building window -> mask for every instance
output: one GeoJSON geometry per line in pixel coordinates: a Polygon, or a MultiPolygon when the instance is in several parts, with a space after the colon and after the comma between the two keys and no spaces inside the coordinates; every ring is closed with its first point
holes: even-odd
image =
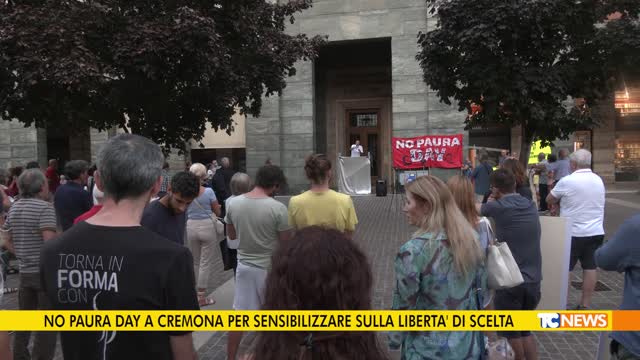
{"type": "Polygon", "coordinates": [[[350,123],[351,127],[377,127],[378,121],[378,113],[350,113],[350,123]]]}

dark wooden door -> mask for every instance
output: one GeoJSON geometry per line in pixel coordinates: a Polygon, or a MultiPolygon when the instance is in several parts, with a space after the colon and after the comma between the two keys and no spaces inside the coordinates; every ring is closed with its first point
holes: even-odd
{"type": "Polygon", "coordinates": [[[370,153],[372,166],[371,173],[373,182],[380,176],[381,167],[380,138],[380,124],[381,122],[379,109],[369,109],[359,110],[347,110],[346,118],[347,128],[347,138],[349,142],[347,146],[347,154],[351,155],[351,145],[355,144],[356,140],[360,140],[362,146],[364,151],[364,156],[370,153]]]}

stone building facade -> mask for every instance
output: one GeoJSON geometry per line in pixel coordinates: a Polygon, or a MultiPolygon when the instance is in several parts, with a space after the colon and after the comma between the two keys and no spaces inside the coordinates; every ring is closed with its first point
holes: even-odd
{"type": "Polygon", "coordinates": [[[315,0],[312,8],[296,16],[296,22],[287,29],[291,34],[304,33],[310,36],[327,34],[329,43],[315,62],[301,62],[296,65],[297,74],[288,80],[282,96],[266,97],[260,118],[248,118],[246,126],[247,147],[246,152],[248,173],[252,174],[269,159],[283,167],[288,180],[291,194],[309,187],[303,169],[305,156],[320,151],[335,160],[339,154],[347,155],[349,145],[358,137],[365,145],[365,152],[373,152],[374,177],[390,180],[393,175],[391,165],[391,136],[463,133],[464,114],[440,103],[434,92],[430,91],[422,79],[422,71],[415,57],[418,51],[417,34],[434,26],[437,20],[429,17],[425,0],[315,0]],[[370,120],[369,126],[359,126],[358,117],[370,120]]]}

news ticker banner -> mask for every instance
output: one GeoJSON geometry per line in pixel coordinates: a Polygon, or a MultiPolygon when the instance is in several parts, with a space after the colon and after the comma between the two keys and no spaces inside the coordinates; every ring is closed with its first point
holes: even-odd
{"type": "Polygon", "coordinates": [[[615,331],[640,331],[640,311],[560,311],[556,312],[542,311],[0,311],[0,331],[189,331],[463,331],[615,331]]]}

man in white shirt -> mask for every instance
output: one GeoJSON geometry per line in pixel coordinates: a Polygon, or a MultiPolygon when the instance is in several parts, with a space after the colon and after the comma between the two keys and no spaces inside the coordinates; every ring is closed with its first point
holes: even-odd
{"type": "Polygon", "coordinates": [[[360,144],[360,140],[356,140],[355,145],[354,143],[351,147],[351,157],[360,157],[364,153],[363,148],[360,144]]]}
{"type": "Polygon", "coordinates": [[[604,230],[603,226],[605,199],[605,189],[602,179],[590,170],[592,154],[583,148],[570,155],[570,163],[572,174],[564,177],[557,183],[547,198],[547,204],[553,204],[560,203],[560,216],[569,218],[572,222],[571,237],[572,235],[570,270],[571,272],[579,259],[583,270],[583,281],[581,302],[575,309],[585,309],[590,306],[597,279],[596,266],[594,256],[596,249],[602,245],[604,237],[604,230]]]}

